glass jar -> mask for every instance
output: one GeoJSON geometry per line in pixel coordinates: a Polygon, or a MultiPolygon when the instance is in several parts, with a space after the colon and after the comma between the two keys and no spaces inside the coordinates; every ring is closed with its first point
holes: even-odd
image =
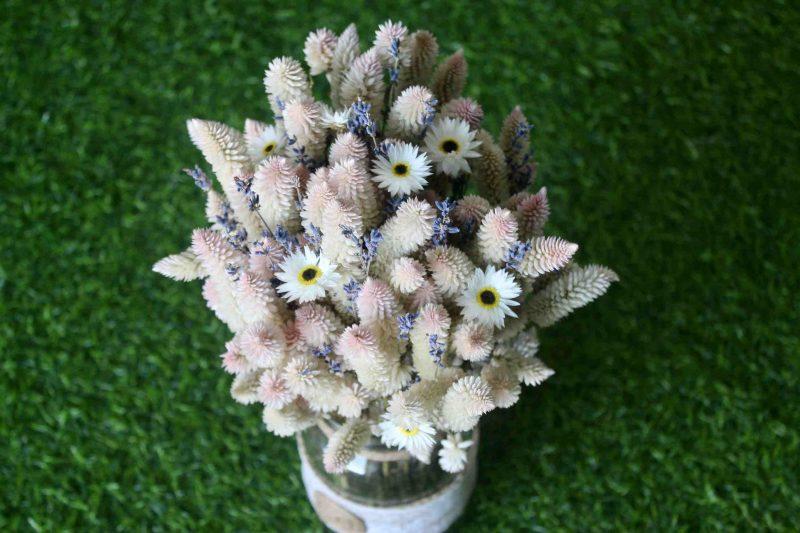
{"type": "Polygon", "coordinates": [[[430,464],[425,464],[409,455],[406,451],[384,446],[377,437],[372,437],[354,462],[361,466],[340,474],[327,473],[323,465],[323,452],[335,427],[323,422],[297,435],[298,447],[301,456],[303,480],[308,497],[321,520],[334,531],[350,532],[373,531],[390,532],[399,531],[424,531],[428,533],[443,531],[461,514],[474,487],[477,468],[478,431],[476,427],[469,438],[474,442],[467,451],[467,462],[463,471],[455,475],[442,470],[438,463],[438,449],[434,449],[430,464]]]}
{"type": "Polygon", "coordinates": [[[455,475],[444,471],[439,466],[434,452],[430,464],[425,464],[410,456],[406,451],[384,446],[377,437],[372,436],[360,455],[366,460],[364,475],[347,470],[342,474],[332,474],[327,472],[323,465],[323,452],[329,438],[320,426],[313,426],[301,433],[299,439],[306,452],[307,459],[317,475],[323,478],[334,491],[351,500],[373,506],[388,506],[401,505],[434,494],[453,481],[455,475]]]}

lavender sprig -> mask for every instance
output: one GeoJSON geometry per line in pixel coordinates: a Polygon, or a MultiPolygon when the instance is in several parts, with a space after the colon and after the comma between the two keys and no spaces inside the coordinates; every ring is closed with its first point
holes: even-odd
{"type": "Polygon", "coordinates": [[[353,227],[342,225],[340,223],[339,227],[342,233],[345,237],[353,242],[360,247],[361,245],[361,241],[359,237],[355,235],[355,231],[353,227]]]}
{"type": "Polygon", "coordinates": [[[318,165],[306,152],[306,147],[298,144],[296,136],[288,136],[287,145],[291,147],[291,150],[294,155],[294,160],[296,164],[304,166],[310,170],[314,170],[318,165]]]}
{"type": "Polygon", "coordinates": [[[444,343],[440,342],[438,334],[432,334],[428,336],[429,348],[429,354],[432,358],[436,365],[443,368],[445,366],[442,360],[444,353],[444,343]]]}
{"type": "Polygon", "coordinates": [[[249,249],[247,244],[247,239],[248,235],[246,229],[243,227],[239,227],[236,231],[227,233],[227,240],[230,245],[234,248],[242,251],[249,254],[249,249]]]}
{"type": "Polygon", "coordinates": [[[351,279],[349,282],[343,285],[343,289],[347,298],[348,302],[348,306],[351,311],[355,312],[355,301],[361,291],[362,285],[354,279],[351,279]]]}
{"type": "Polygon", "coordinates": [[[329,344],[324,344],[324,345],[312,349],[312,354],[317,357],[322,358],[327,357],[332,351],[332,346],[329,344]]]}
{"type": "Polygon", "coordinates": [[[383,239],[382,235],[378,229],[372,229],[368,235],[363,237],[358,237],[355,233],[354,228],[340,224],[340,229],[343,235],[352,242],[359,248],[362,262],[365,270],[368,274],[373,258],[377,255],[378,246],[383,239]]]}
{"type": "Polygon", "coordinates": [[[237,191],[246,195],[250,194],[252,185],[252,177],[243,177],[235,176],[234,181],[237,191]]]}
{"type": "Polygon", "coordinates": [[[268,232],[271,232],[269,226],[259,210],[260,206],[260,200],[259,196],[252,188],[253,176],[243,178],[239,177],[234,177],[234,181],[237,191],[241,193],[245,196],[249,210],[253,212],[257,215],[268,232]]]}
{"type": "Polygon", "coordinates": [[[183,172],[190,176],[194,181],[195,185],[203,191],[208,192],[211,188],[211,182],[204,172],[199,166],[195,165],[194,169],[183,169],[183,172]]]}
{"type": "Polygon", "coordinates": [[[511,245],[505,257],[505,261],[509,269],[519,270],[520,264],[525,255],[531,248],[531,244],[526,242],[524,243],[518,241],[511,245]]]}
{"type": "Polygon", "coordinates": [[[299,248],[299,243],[296,237],[292,236],[282,225],[277,225],[273,237],[286,251],[287,253],[292,254],[299,248]]]}
{"type": "Polygon", "coordinates": [[[397,322],[399,330],[398,339],[403,340],[408,340],[409,338],[410,332],[413,327],[415,322],[419,315],[419,313],[407,313],[397,317],[397,322]]]}
{"type": "Polygon", "coordinates": [[[273,245],[274,238],[272,234],[265,230],[262,233],[261,239],[258,240],[251,243],[252,255],[271,255],[275,250],[274,243],[273,245]]]}
{"type": "Polygon", "coordinates": [[[425,107],[424,114],[422,119],[425,126],[431,125],[434,119],[436,112],[436,106],[438,105],[438,101],[436,98],[432,97],[425,102],[425,107]]]}
{"type": "MultiPolygon", "coordinates": [[[[533,166],[529,163],[533,153],[525,153],[522,158],[518,163],[513,156],[507,156],[506,160],[510,178],[514,181],[516,188],[522,190],[531,182],[533,175],[533,166]]],[[[515,153],[521,151],[523,147],[523,140],[529,137],[534,126],[526,123],[520,123],[514,133],[511,144],[511,152],[515,153]]]]}
{"type": "Polygon", "coordinates": [[[368,274],[371,264],[371,263],[377,254],[378,247],[384,238],[378,229],[371,229],[369,236],[362,238],[362,261],[366,264],[365,270],[368,274]]]}
{"type": "MultiPolygon", "coordinates": [[[[388,104],[394,103],[399,77],[400,52],[399,50],[400,42],[399,38],[393,38],[389,48],[389,55],[393,63],[389,67],[388,71],[389,73],[390,85],[388,93],[388,104]]],[[[384,114],[384,121],[388,115],[389,104],[387,105],[384,114]]]]}
{"type": "Polygon", "coordinates": [[[389,50],[389,54],[393,60],[393,64],[389,70],[390,82],[394,85],[396,85],[399,77],[399,66],[400,56],[399,52],[400,40],[397,38],[393,38],[389,50]]]}
{"type": "MultiPolygon", "coordinates": [[[[250,247],[250,251],[251,255],[259,256],[263,256],[272,255],[275,250],[272,243],[266,239],[267,235],[263,235],[265,236],[261,239],[253,242],[250,247]]],[[[273,271],[277,270],[278,266],[275,262],[271,262],[271,270],[273,271]]]]}
{"type": "Polygon", "coordinates": [[[233,263],[228,263],[225,267],[225,271],[232,280],[233,281],[237,281],[240,279],[241,271],[241,266],[233,263]]]}
{"type": "Polygon", "coordinates": [[[519,266],[526,254],[531,248],[530,243],[517,241],[509,247],[508,251],[505,258],[506,266],[510,269],[519,270],[519,266]]]}
{"type": "Polygon", "coordinates": [[[228,243],[234,248],[249,254],[249,250],[246,242],[248,234],[245,228],[241,227],[236,219],[234,218],[232,209],[227,200],[223,200],[220,205],[220,213],[215,216],[216,222],[223,230],[228,243]]]}
{"type": "MultiPolygon", "coordinates": [[[[257,212],[260,205],[259,197],[252,188],[253,176],[243,178],[239,177],[234,177],[234,181],[238,192],[242,193],[246,198],[247,203],[249,210],[257,212]]],[[[266,222],[264,222],[265,226],[266,222]]]]}
{"type": "Polygon", "coordinates": [[[376,139],[377,127],[370,114],[371,104],[364,102],[360,97],[359,99],[351,105],[350,112],[350,117],[347,124],[348,131],[359,136],[368,136],[372,141],[372,147],[373,151],[377,148],[378,144],[376,139]]]}
{"type": "MultiPolygon", "coordinates": [[[[293,185],[296,196],[295,203],[296,207],[299,212],[303,211],[304,206],[304,202],[303,195],[301,188],[301,183],[299,175],[295,174],[293,182],[293,185]]],[[[308,167],[310,171],[312,167],[308,167]]],[[[316,165],[316,162],[313,163],[316,165]]]]}
{"type": "Polygon", "coordinates": [[[458,233],[459,229],[451,224],[450,213],[455,204],[448,198],[444,200],[435,202],[436,207],[439,212],[439,216],[433,221],[433,233],[432,240],[433,244],[437,246],[446,244],[448,235],[458,233]]]}
{"type": "Polygon", "coordinates": [[[227,200],[223,200],[220,206],[221,208],[221,212],[215,216],[216,222],[223,228],[226,233],[230,233],[234,231],[238,225],[238,221],[233,216],[233,212],[231,207],[227,200]]]}
{"type": "Polygon", "coordinates": [[[254,211],[258,209],[260,205],[260,201],[259,197],[256,193],[252,192],[247,197],[247,204],[250,211],[254,211]]]}
{"type": "Polygon", "coordinates": [[[408,199],[407,194],[402,196],[394,197],[389,197],[383,209],[385,214],[387,218],[395,214],[402,203],[408,199]]]}
{"type": "Polygon", "coordinates": [[[285,104],[281,99],[276,97],[275,99],[276,105],[281,113],[280,115],[275,115],[274,117],[276,121],[282,121],[283,119],[282,113],[285,109],[285,104]]]}
{"type": "Polygon", "coordinates": [[[436,98],[432,97],[425,102],[425,106],[424,113],[422,118],[423,126],[422,130],[419,136],[420,140],[424,139],[427,132],[428,127],[433,123],[436,113],[436,106],[438,105],[438,101],[436,98]]]}
{"type": "Polygon", "coordinates": [[[312,353],[315,357],[323,359],[333,373],[339,373],[342,371],[341,364],[335,357],[335,355],[332,356],[333,350],[332,346],[328,343],[312,349],[312,353]]]}
{"type": "Polygon", "coordinates": [[[319,252],[322,237],[321,230],[313,224],[309,224],[309,226],[305,234],[307,242],[312,248],[315,252],[319,252]]]}
{"type": "Polygon", "coordinates": [[[373,150],[376,157],[382,157],[388,159],[388,151],[389,147],[393,145],[394,143],[386,140],[382,140],[373,150]]]}

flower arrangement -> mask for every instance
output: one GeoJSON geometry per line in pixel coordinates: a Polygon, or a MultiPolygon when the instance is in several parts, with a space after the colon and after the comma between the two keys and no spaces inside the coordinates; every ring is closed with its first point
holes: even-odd
{"type": "Polygon", "coordinates": [[[578,245],[543,233],[550,211],[546,188],[529,193],[537,169],[530,150],[531,126],[518,106],[505,120],[498,139],[482,128],[483,110],[476,101],[462,96],[468,69],[463,53],[457,52],[437,65],[438,45],[434,35],[423,30],[411,33],[403,24],[388,21],[377,29],[372,47],[362,52],[354,24],[338,36],[325,28],[310,33],[304,45],[305,60],[312,76],[324,75],[330,88],[330,104],[314,99],[311,79],[299,61],[285,56],[271,61],[263,79],[275,124],[246,120],[243,133],[222,123],[196,119],[188,120],[189,135],[212,168],[222,192],[216,191],[200,166],[186,171],[206,194],[206,213],[210,227],[194,230],[189,249],[156,262],[153,270],[180,281],[203,279],[203,294],[210,308],[234,332],[222,357],[222,367],[233,376],[232,397],[242,404],[262,404],[265,427],[279,436],[290,436],[324,419],[336,422],[323,456],[326,471],[342,473],[372,435],[428,464],[436,455],[443,470],[456,473],[465,467],[470,432],[487,411],[512,406],[520,396],[520,384],[537,385],[554,373],[536,357],[539,346],[536,327],[547,327],[604,293],[617,276],[606,267],[573,263],[578,245]]]}

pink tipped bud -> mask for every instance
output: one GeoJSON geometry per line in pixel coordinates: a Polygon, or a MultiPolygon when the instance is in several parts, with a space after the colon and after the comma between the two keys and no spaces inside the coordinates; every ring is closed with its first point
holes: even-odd
{"type": "Polygon", "coordinates": [[[470,98],[457,98],[447,103],[442,110],[442,115],[446,117],[457,118],[466,121],[472,129],[479,129],[484,116],[484,112],[481,106],[474,100],[470,98]]]}
{"type": "Polygon", "coordinates": [[[283,356],[285,348],[285,342],[282,330],[266,322],[258,322],[249,326],[242,334],[241,345],[242,351],[253,366],[258,367],[271,367],[278,363],[283,356]]]}
{"type": "Polygon", "coordinates": [[[474,322],[462,322],[455,330],[453,336],[453,346],[458,356],[467,361],[479,361],[487,359],[491,354],[493,346],[493,329],[474,322]]]}
{"type": "Polygon", "coordinates": [[[452,212],[452,218],[458,224],[460,228],[465,229],[471,228],[476,231],[484,216],[488,213],[491,208],[490,203],[484,198],[474,195],[467,195],[458,201],[452,212]]]}
{"type": "Polygon", "coordinates": [[[357,161],[361,164],[366,167],[368,161],[369,151],[364,141],[349,131],[338,135],[331,145],[329,155],[329,163],[332,165],[346,158],[351,158],[357,161]]]}
{"type": "Polygon", "coordinates": [[[484,217],[477,235],[480,250],[485,260],[492,263],[501,263],[505,258],[509,249],[518,239],[518,223],[510,211],[503,208],[497,207],[491,211],[484,217]]]}
{"type": "Polygon", "coordinates": [[[360,292],[356,300],[359,318],[362,323],[368,324],[387,319],[393,317],[397,304],[395,297],[391,289],[386,282],[372,278],[368,278],[364,283],[360,292]]]}
{"type": "Polygon", "coordinates": [[[295,322],[301,336],[309,346],[319,347],[329,343],[335,338],[337,330],[341,327],[341,323],[332,310],[322,305],[314,303],[308,303],[300,306],[295,313],[295,322]]]}
{"type": "Polygon", "coordinates": [[[338,40],[335,34],[330,30],[326,28],[321,28],[310,33],[306,39],[304,46],[304,53],[306,61],[310,68],[310,74],[313,76],[328,71],[331,67],[334,51],[338,40]]]}
{"type": "Polygon", "coordinates": [[[275,409],[280,409],[292,401],[295,396],[289,389],[284,379],[277,370],[266,370],[260,377],[258,387],[256,393],[258,401],[262,402],[267,407],[275,409]]]}
{"type": "Polygon", "coordinates": [[[423,284],[425,272],[424,266],[417,260],[407,257],[402,257],[393,262],[390,278],[393,287],[403,294],[408,294],[418,289],[423,284]]]}
{"type": "Polygon", "coordinates": [[[540,236],[550,214],[550,210],[546,188],[542,187],[536,194],[524,199],[517,205],[516,210],[517,216],[520,221],[520,230],[523,237],[540,236]]]}

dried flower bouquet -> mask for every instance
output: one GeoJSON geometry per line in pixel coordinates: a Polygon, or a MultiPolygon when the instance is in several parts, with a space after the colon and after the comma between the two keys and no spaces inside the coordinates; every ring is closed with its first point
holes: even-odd
{"type": "Polygon", "coordinates": [[[428,464],[436,455],[442,469],[456,473],[465,467],[470,431],[485,412],[514,405],[520,394],[520,384],[537,385],[554,373],[536,357],[539,344],[535,327],[547,327],[604,293],[617,276],[607,267],[572,263],[578,245],[543,233],[550,211],[546,189],[528,193],[536,168],[530,152],[530,124],[518,107],[505,120],[498,140],[481,127],[483,111],[478,102],[462,96],[468,65],[459,51],[437,65],[438,43],[429,31],[409,32],[403,24],[389,21],[379,27],[371,47],[363,52],[354,24],[338,36],[324,28],[311,33],[304,44],[305,59],[312,77],[324,74],[330,89],[330,104],[314,100],[311,79],[299,61],[287,56],[270,62],[264,80],[274,124],[247,120],[243,132],[221,123],[197,119],[188,120],[189,135],[213,170],[222,192],[218,192],[199,167],[186,171],[205,193],[209,227],[194,230],[189,249],[156,262],[153,270],[180,281],[203,279],[203,294],[209,306],[234,334],[222,356],[222,367],[233,375],[232,398],[243,404],[262,404],[265,427],[279,436],[289,436],[327,418],[338,427],[324,450],[325,469],[342,473],[372,435],[428,464]]]}

